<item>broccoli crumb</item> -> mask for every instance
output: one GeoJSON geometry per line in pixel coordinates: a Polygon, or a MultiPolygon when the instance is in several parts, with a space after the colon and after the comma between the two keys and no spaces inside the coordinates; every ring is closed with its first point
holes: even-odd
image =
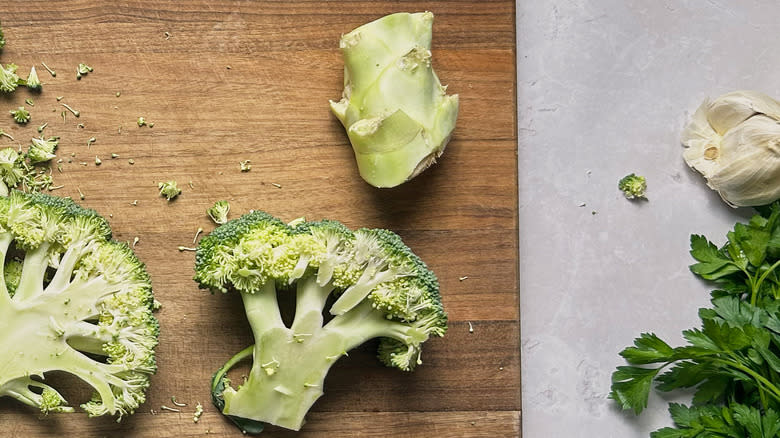
{"type": "MultiPolygon", "coordinates": [[[[80,117],[80,112],[74,109],[68,105],[63,103],[61,105],[69,111],[76,117],[80,117]]],[[[64,115],[63,118],[64,120],[64,115]]]]}
{"type": "Polygon", "coordinates": [[[93,71],[93,68],[86,64],[82,63],[81,62],[78,66],[76,74],[76,78],[79,80],[85,75],[93,71]]]}
{"type": "Polygon", "coordinates": [[[188,405],[185,403],[177,402],[176,397],[174,394],[172,397],[171,395],[171,402],[176,406],[181,407],[185,407],[188,405]]]}
{"type": "Polygon", "coordinates": [[[247,172],[251,170],[251,161],[249,160],[239,161],[240,167],[240,171],[243,172],[247,172]]]}
{"type": "Polygon", "coordinates": [[[42,87],[41,83],[36,70],[34,66],[32,66],[27,78],[26,83],[27,88],[34,91],[40,91],[42,87]]]}
{"type": "Polygon", "coordinates": [[[22,106],[14,110],[9,111],[9,112],[17,124],[25,124],[29,122],[31,118],[30,113],[22,106]]]}
{"type": "Polygon", "coordinates": [[[203,408],[202,403],[198,402],[195,409],[193,416],[193,421],[194,423],[198,423],[203,413],[203,408]]]}
{"type": "Polygon", "coordinates": [[[647,186],[645,177],[632,173],[622,178],[618,183],[618,187],[623,193],[626,198],[630,200],[637,199],[646,199],[646,192],[647,186]]]}
{"type": "Polygon", "coordinates": [[[230,206],[227,200],[220,200],[215,202],[215,204],[207,210],[208,216],[217,224],[224,224],[229,219],[227,219],[230,208],[230,206]]]}
{"type": "Polygon", "coordinates": [[[164,197],[169,201],[174,199],[179,196],[182,192],[175,180],[171,180],[166,182],[161,182],[157,185],[160,191],[160,195],[164,197]]]}
{"type": "MultiPolygon", "coordinates": [[[[43,62],[41,62],[42,65],[48,72],[52,77],[56,77],[56,71],[51,68],[48,66],[43,62]]],[[[58,102],[60,99],[62,98],[58,98],[58,102]]]]}

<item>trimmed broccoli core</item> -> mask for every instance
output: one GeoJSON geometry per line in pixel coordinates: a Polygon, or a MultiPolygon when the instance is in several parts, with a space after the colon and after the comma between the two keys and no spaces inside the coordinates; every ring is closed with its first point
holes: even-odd
{"type": "Polygon", "coordinates": [[[331,110],[344,126],[352,146],[361,177],[375,187],[395,187],[415,177],[436,161],[442,155],[455,127],[459,109],[459,95],[448,95],[433,69],[431,49],[433,13],[397,13],[388,15],[361,26],[342,36],[340,46],[344,60],[344,89],[340,101],[330,101],[331,110]]]}
{"type": "Polygon", "coordinates": [[[132,413],[145,399],[144,393],[155,370],[154,349],[157,343],[158,325],[151,312],[153,299],[149,279],[143,265],[126,245],[110,240],[110,229],[106,221],[93,211],[81,208],[71,200],[41,194],[29,195],[14,191],[7,197],[0,198],[0,253],[5,261],[0,267],[0,319],[4,325],[0,340],[0,397],[8,396],[40,409],[42,413],[74,411],[56,389],[43,381],[45,374],[52,371],[62,371],[76,376],[94,388],[94,397],[80,406],[91,416],[110,414],[120,417],[132,413]]]}
{"type": "Polygon", "coordinates": [[[324,380],[331,366],[348,351],[372,338],[380,338],[379,359],[387,365],[410,371],[420,363],[420,346],[431,336],[442,336],[446,330],[446,315],[442,309],[435,276],[401,241],[397,235],[385,230],[360,230],[353,232],[336,221],[298,222],[292,227],[262,212],[254,212],[221,226],[201,240],[196,257],[196,280],[204,287],[224,292],[232,290],[240,291],[255,342],[254,346],[240,352],[215,374],[212,388],[215,405],[245,430],[248,422],[268,423],[294,430],[299,430],[309,409],[323,393],[324,380]],[[225,373],[237,363],[251,355],[252,367],[247,380],[235,390],[230,385],[225,373]],[[295,293],[295,313],[290,324],[283,322],[278,294],[295,293]],[[332,315],[326,322],[325,313],[332,315]]]}

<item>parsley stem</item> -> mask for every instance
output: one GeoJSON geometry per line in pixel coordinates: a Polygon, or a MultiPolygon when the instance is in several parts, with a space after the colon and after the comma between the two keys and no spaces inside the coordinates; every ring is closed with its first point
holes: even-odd
{"type": "Polygon", "coordinates": [[[732,360],[713,358],[711,361],[735,368],[751,376],[760,386],[769,391],[771,396],[777,401],[780,402],[780,390],[773,384],[763,376],[752,369],[732,360]]]}
{"type": "MultiPolygon", "coordinates": [[[[780,260],[777,260],[774,264],[769,267],[758,279],[756,283],[756,288],[755,286],[754,294],[757,293],[765,279],[779,267],[780,267],[780,260]]],[[[777,298],[777,296],[774,297],[777,298]]]]}

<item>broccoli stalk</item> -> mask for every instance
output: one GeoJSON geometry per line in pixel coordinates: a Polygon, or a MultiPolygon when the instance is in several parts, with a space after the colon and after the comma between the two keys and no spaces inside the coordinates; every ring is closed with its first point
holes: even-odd
{"type": "Polygon", "coordinates": [[[446,330],[446,316],[441,305],[436,278],[420,259],[395,234],[388,231],[363,229],[353,232],[335,221],[297,222],[295,226],[287,225],[265,213],[256,211],[220,226],[201,240],[196,255],[196,279],[202,287],[224,292],[235,290],[240,292],[255,341],[254,346],[241,351],[216,373],[212,382],[213,399],[218,408],[248,433],[260,423],[268,423],[294,430],[299,430],[310,407],[323,394],[324,380],[331,366],[351,349],[373,338],[380,338],[379,359],[386,365],[409,371],[420,363],[420,346],[431,336],[442,336],[446,330]],[[252,356],[252,368],[246,381],[237,389],[231,388],[225,373],[237,363],[252,356]],[[289,326],[282,320],[277,294],[295,293],[295,315],[289,326]],[[325,313],[332,315],[326,322],[325,313]]]}
{"type": "Polygon", "coordinates": [[[119,417],[133,413],[144,400],[150,377],[156,370],[154,355],[158,334],[158,324],[152,313],[153,298],[149,278],[144,267],[127,245],[110,240],[111,231],[107,222],[94,211],[82,208],[69,199],[40,194],[25,194],[15,191],[0,198],[0,253],[7,262],[0,265],[0,273],[6,281],[0,281],[0,319],[4,325],[0,346],[0,396],[8,396],[40,409],[42,413],[74,411],[54,387],[41,381],[48,372],[57,371],[73,374],[94,388],[94,396],[80,406],[91,416],[110,414],[119,417]]]}
{"type": "Polygon", "coordinates": [[[342,36],[340,44],[345,63],[343,96],[339,102],[330,101],[331,110],[344,126],[353,148],[361,177],[375,187],[393,187],[413,178],[432,164],[443,152],[455,127],[459,105],[458,95],[447,95],[432,67],[431,52],[433,13],[393,13],[362,26],[342,36]]]}

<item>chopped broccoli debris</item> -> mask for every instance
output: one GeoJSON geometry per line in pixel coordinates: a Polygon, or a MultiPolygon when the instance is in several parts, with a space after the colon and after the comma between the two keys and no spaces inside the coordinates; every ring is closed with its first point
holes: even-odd
{"type": "Polygon", "coordinates": [[[31,118],[30,112],[21,106],[16,109],[9,112],[17,123],[21,124],[25,124],[29,122],[31,118]]]}
{"type": "Polygon", "coordinates": [[[137,121],[137,125],[140,127],[145,126],[146,124],[146,119],[143,117],[138,117],[137,121]]]}
{"type": "Polygon", "coordinates": [[[73,411],[62,395],[43,378],[50,372],[58,371],[72,374],[94,388],[94,395],[80,406],[90,416],[115,415],[119,418],[132,413],[145,401],[145,392],[156,369],[154,351],[157,344],[159,326],[152,314],[153,295],[149,278],[144,266],[127,246],[112,240],[108,222],[94,211],[83,208],[70,199],[41,194],[28,194],[13,190],[8,197],[0,197],[0,234],[0,253],[20,255],[18,259],[8,257],[0,286],[0,318],[4,325],[0,346],[4,352],[0,357],[0,397],[8,396],[40,409],[42,413],[73,411]]]}
{"type": "Polygon", "coordinates": [[[620,180],[617,187],[622,191],[627,199],[631,199],[646,198],[646,193],[647,186],[645,177],[632,173],[627,175],[620,180]]]}
{"type": "Polygon", "coordinates": [[[54,152],[58,146],[59,141],[59,137],[50,137],[47,139],[41,138],[34,138],[31,140],[31,144],[28,150],[28,158],[32,164],[47,162],[56,157],[54,152]]]}
{"type": "Polygon", "coordinates": [[[0,63],[0,91],[7,93],[13,92],[18,87],[20,80],[19,76],[16,73],[18,66],[12,63],[8,64],[4,67],[0,63]]]}
{"type": "MultiPolygon", "coordinates": [[[[41,64],[49,73],[52,77],[56,77],[56,71],[51,68],[48,66],[43,62],[41,62],[41,64]]],[[[57,98],[58,101],[61,100],[61,96],[57,98]]]]}
{"type": "Polygon", "coordinates": [[[195,257],[195,279],[201,287],[216,292],[240,291],[256,345],[240,351],[216,373],[212,381],[212,397],[219,410],[246,431],[268,423],[295,430],[299,429],[309,408],[322,395],[325,376],[337,359],[353,348],[373,338],[380,338],[378,356],[385,365],[409,371],[420,364],[421,344],[432,336],[443,336],[447,327],[447,318],[440,301],[438,281],[433,273],[402,241],[397,234],[381,229],[362,229],[352,231],[336,221],[300,222],[294,228],[261,211],[255,211],[220,226],[200,240],[195,257]],[[236,363],[251,357],[253,361],[247,380],[236,390],[224,376],[236,363]],[[295,294],[294,317],[290,324],[282,321],[279,305],[277,294],[295,294]],[[329,313],[334,316],[325,324],[323,313],[329,313]]]}
{"type": "Polygon", "coordinates": [[[171,401],[175,406],[180,407],[185,407],[188,405],[185,403],[177,402],[175,394],[174,396],[171,396],[171,401]]]}
{"type": "Polygon", "coordinates": [[[215,204],[206,211],[208,215],[215,223],[220,224],[224,224],[229,219],[227,219],[230,208],[230,203],[226,200],[220,200],[213,203],[215,204]]]}
{"type": "MultiPolygon", "coordinates": [[[[74,109],[68,105],[63,103],[64,104],[60,104],[64,107],[69,111],[76,117],[80,117],[80,112],[74,109]]],[[[64,116],[63,117],[64,119],[64,116]]]]}
{"type": "Polygon", "coordinates": [[[0,28],[0,50],[2,50],[4,48],[6,41],[5,42],[3,31],[1,26],[0,28]]]}
{"type": "Polygon", "coordinates": [[[0,129],[0,136],[6,137],[7,138],[13,141],[14,139],[14,137],[0,129]]]}
{"type": "Polygon", "coordinates": [[[34,66],[32,66],[30,72],[26,81],[26,85],[28,89],[39,91],[42,87],[42,86],[36,70],[34,66]]]}
{"type": "Polygon", "coordinates": [[[87,74],[93,71],[93,68],[92,68],[86,64],[82,63],[81,62],[78,66],[76,76],[77,79],[81,79],[82,76],[87,74]]]}
{"type": "Polygon", "coordinates": [[[251,161],[249,160],[244,160],[239,162],[240,166],[240,171],[243,172],[247,172],[251,170],[251,161]]]}
{"type": "Polygon", "coordinates": [[[182,193],[175,180],[171,180],[166,182],[161,182],[157,185],[160,191],[160,195],[164,197],[169,201],[174,199],[182,193]]]}
{"type": "Polygon", "coordinates": [[[195,410],[193,414],[193,421],[194,423],[198,423],[203,413],[203,407],[202,405],[199,401],[196,406],[195,410]]]}

